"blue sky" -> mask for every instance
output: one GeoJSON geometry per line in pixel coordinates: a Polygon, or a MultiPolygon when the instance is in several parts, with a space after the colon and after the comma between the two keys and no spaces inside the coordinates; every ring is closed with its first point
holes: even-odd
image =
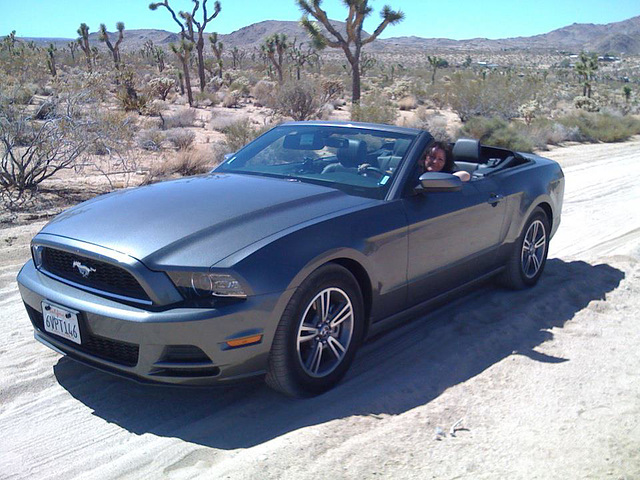
{"type": "MultiPolygon", "coordinates": [[[[402,23],[387,28],[381,37],[405,36],[438,37],[461,39],[478,37],[499,38],[540,34],[574,23],[595,23],[602,24],[624,20],[640,14],[640,0],[538,0],[534,2],[521,0],[463,0],[453,1],[441,0],[437,2],[414,0],[370,0],[375,12],[365,21],[365,30],[373,32],[379,20],[378,11],[387,3],[394,9],[401,9],[407,16],[402,23]]],[[[110,31],[114,31],[116,22],[123,21],[127,29],[148,28],[176,31],[177,27],[166,10],[150,11],[146,0],[0,0],[0,35],[5,35],[14,29],[20,37],[56,37],[75,38],[79,23],[88,23],[91,32],[97,31],[100,23],[105,23],[110,31]]],[[[298,20],[301,15],[293,0],[221,0],[222,10],[218,17],[209,24],[206,32],[230,33],[246,25],[265,20],[298,20]]],[[[332,19],[344,20],[347,11],[340,0],[324,0],[323,5],[332,19]]],[[[189,0],[170,0],[170,4],[177,10],[191,10],[193,3],[189,0]]],[[[213,1],[209,0],[208,4],[212,9],[213,1]]]]}

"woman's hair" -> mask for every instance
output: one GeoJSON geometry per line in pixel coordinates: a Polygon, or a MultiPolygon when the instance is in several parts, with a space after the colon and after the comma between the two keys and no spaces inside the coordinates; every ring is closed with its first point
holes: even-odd
{"type": "Polygon", "coordinates": [[[446,142],[439,141],[432,144],[429,150],[430,153],[434,149],[442,149],[445,153],[445,163],[441,171],[448,173],[453,173],[455,169],[455,165],[454,163],[452,151],[450,145],[446,142]]]}

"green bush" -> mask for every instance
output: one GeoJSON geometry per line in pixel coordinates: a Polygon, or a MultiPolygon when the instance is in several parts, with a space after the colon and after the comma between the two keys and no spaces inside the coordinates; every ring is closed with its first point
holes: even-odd
{"type": "Polygon", "coordinates": [[[521,125],[510,124],[506,121],[499,118],[495,118],[473,117],[458,131],[458,137],[468,137],[477,139],[482,143],[488,145],[506,148],[512,150],[528,152],[533,151],[535,145],[527,136],[524,130],[525,125],[521,125]]]}
{"type": "Polygon", "coordinates": [[[318,117],[320,106],[319,95],[315,85],[312,82],[292,81],[283,85],[276,94],[276,108],[278,112],[286,116],[289,116],[295,120],[300,121],[307,120],[318,117]]]}
{"type": "Polygon", "coordinates": [[[191,131],[184,128],[173,128],[165,131],[165,138],[171,143],[179,150],[187,150],[192,144],[195,139],[195,134],[191,131]]]}
{"type": "Polygon", "coordinates": [[[186,127],[191,127],[194,125],[196,118],[196,110],[189,108],[184,108],[171,115],[164,118],[163,121],[163,129],[181,128],[186,127]]]}
{"type": "Polygon", "coordinates": [[[367,122],[393,125],[398,115],[396,107],[385,97],[379,93],[374,92],[360,103],[352,106],[351,111],[351,119],[355,121],[367,122]]]}
{"type": "Polygon", "coordinates": [[[640,133],[640,120],[630,116],[618,116],[607,113],[578,112],[558,119],[559,123],[570,128],[577,128],[579,132],[579,140],[590,142],[619,142],[627,140],[632,136],[640,133]]]}
{"type": "Polygon", "coordinates": [[[490,73],[482,77],[468,76],[468,74],[456,73],[452,77],[447,87],[447,101],[452,110],[457,114],[462,122],[466,122],[470,118],[478,116],[489,117],[498,117],[504,119],[518,118],[521,105],[531,99],[536,89],[532,79],[506,76],[490,73]]]}
{"type": "Polygon", "coordinates": [[[235,152],[270,128],[272,126],[267,126],[260,128],[255,128],[249,119],[247,118],[231,123],[224,128],[223,132],[225,135],[226,144],[229,152],[235,152]]]}

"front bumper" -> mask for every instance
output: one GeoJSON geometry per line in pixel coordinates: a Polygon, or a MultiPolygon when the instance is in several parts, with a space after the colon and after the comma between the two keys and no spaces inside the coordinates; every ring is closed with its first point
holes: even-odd
{"type": "Polygon", "coordinates": [[[128,305],[81,290],[44,275],[29,260],[17,277],[20,292],[35,330],[35,338],[49,347],[76,360],[102,370],[144,382],[192,385],[205,385],[236,380],[265,373],[271,344],[280,318],[293,291],[287,291],[249,297],[243,301],[219,308],[172,308],[161,311],[151,311],[128,305]],[[78,345],[54,334],[45,331],[42,320],[42,304],[43,300],[77,312],[82,344],[78,345]],[[226,341],[256,334],[263,335],[260,343],[230,349],[226,341]],[[198,348],[204,355],[194,355],[198,348]]]}

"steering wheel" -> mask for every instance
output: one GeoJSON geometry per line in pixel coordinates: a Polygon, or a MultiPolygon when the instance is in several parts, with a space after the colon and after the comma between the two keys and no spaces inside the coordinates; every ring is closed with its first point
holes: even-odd
{"type": "Polygon", "coordinates": [[[373,174],[379,176],[377,177],[381,178],[388,175],[387,173],[380,169],[375,167],[369,166],[368,166],[358,171],[359,174],[365,176],[369,176],[369,174],[373,174]]]}

